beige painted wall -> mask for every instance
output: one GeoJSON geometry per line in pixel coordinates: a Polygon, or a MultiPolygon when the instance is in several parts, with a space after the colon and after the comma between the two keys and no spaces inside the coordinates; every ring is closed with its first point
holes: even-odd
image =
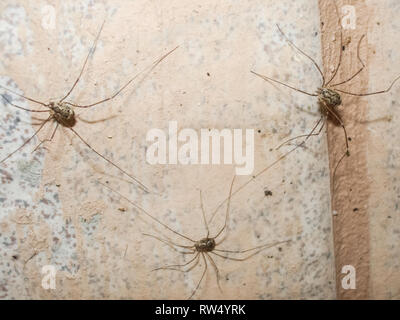
{"type": "MultiPolygon", "coordinates": [[[[142,235],[143,232],[156,233],[162,229],[127,203],[94,182],[104,180],[171,227],[196,239],[204,237],[198,189],[203,191],[206,212],[210,214],[228,194],[234,168],[230,165],[151,165],[145,162],[146,134],[150,128],[168,129],[168,121],[177,120],[180,129],[225,128],[255,129],[255,173],[279,157],[284,151],[269,151],[284,139],[309,130],[318,118],[316,99],[270,85],[248,72],[254,70],[314,91],[320,80],[310,63],[292,50],[277,32],[275,24],[279,23],[289,37],[321,63],[319,1],[299,1],[255,1],[248,3],[225,1],[178,1],[174,2],[152,1],[47,2],[5,1],[0,5],[1,84],[43,101],[64,95],[74,80],[102,21],[107,20],[95,54],[71,99],[77,103],[90,103],[111,94],[131,76],[177,45],[179,49],[170,56],[138,86],[131,86],[114,101],[83,112],[82,118],[93,120],[117,116],[97,124],[78,123],[75,128],[97,150],[133,173],[152,190],[153,194],[144,194],[113,168],[107,165],[66,130],[58,131],[53,142],[47,145],[47,149],[31,155],[32,145],[1,168],[3,183],[0,188],[0,255],[0,298],[187,298],[194,289],[203,269],[199,266],[186,275],[171,271],[150,272],[153,268],[190,260],[169,247],[142,235]],[[48,263],[58,268],[56,290],[43,290],[41,268],[48,263]],[[51,8],[46,5],[55,7],[55,29],[42,28],[51,8]]],[[[255,299],[284,298],[331,299],[336,297],[327,145],[324,133],[255,180],[232,198],[229,233],[223,246],[233,250],[244,249],[265,243],[291,238],[291,243],[267,250],[244,263],[215,259],[221,274],[222,294],[218,290],[212,266],[194,298],[232,298],[255,299]],[[272,191],[272,196],[264,196],[264,188],[272,191]]],[[[379,271],[388,267],[396,274],[395,236],[395,213],[391,233],[382,234],[381,223],[370,228],[374,243],[371,247],[371,287],[378,297],[394,297],[395,283],[392,296],[381,292],[379,271]]],[[[8,154],[16,144],[34,132],[29,115],[1,103],[0,156],[8,154]]],[[[376,51],[386,58],[390,47],[382,36],[376,51]]],[[[379,132],[389,130],[386,123],[368,124],[368,130],[379,132]]],[[[372,169],[385,153],[379,149],[370,157],[372,169]]],[[[223,210],[210,228],[215,232],[223,223],[223,210]]],[[[389,186],[384,193],[387,198],[385,208],[396,196],[389,186]]],[[[379,177],[391,180],[395,175],[385,167],[379,177]]],[[[383,108],[390,108],[391,99],[395,100],[398,90],[381,99],[389,99],[383,108]]],[[[248,176],[236,179],[236,187],[247,181],[248,176]]],[[[384,210],[375,206],[371,197],[371,203],[382,218],[384,210]]],[[[381,27],[391,31],[391,27],[381,18],[381,27]]],[[[396,119],[394,115],[390,134],[395,133],[396,119]]],[[[15,103],[28,107],[28,103],[16,98],[15,103]]],[[[162,230],[163,234],[177,241],[173,234],[162,230]]],[[[377,178],[381,189],[388,184],[377,178]]],[[[395,166],[396,155],[392,152],[390,158],[395,166]]],[[[394,76],[377,74],[390,80],[394,76]]],[[[379,116],[387,115],[381,108],[379,116]]]]}
{"type": "MultiPolygon", "coordinates": [[[[390,116],[393,121],[377,121],[369,123],[367,128],[370,139],[368,145],[368,165],[371,187],[373,192],[369,200],[371,263],[371,272],[370,293],[371,297],[382,299],[400,299],[400,249],[398,245],[400,238],[400,219],[399,208],[400,198],[399,181],[400,177],[399,162],[399,150],[398,143],[400,135],[400,130],[398,125],[400,117],[399,106],[400,87],[396,85],[389,94],[374,97],[369,100],[368,117],[372,120],[390,116]]],[[[386,87],[400,72],[400,67],[398,62],[400,58],[400,43],[395,40],[400,27],[397,17],[400,7],[398,1],[389,1],[383,6],[380,1],[367,1],[368,6],[372,8],[373,18],[368,25],[369,31],[368,35],[372,53],[377,52],[370,55],[369,90],[380,90],[381,86],[386,87]]]]}

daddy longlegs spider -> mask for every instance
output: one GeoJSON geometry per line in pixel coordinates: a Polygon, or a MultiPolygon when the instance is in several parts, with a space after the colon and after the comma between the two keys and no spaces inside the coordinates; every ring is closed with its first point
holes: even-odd
{"type": "MultiPolygon", "coordinates": [[[[374,92],[364,93],[354,93],[337,88],[337,86],[347,83],[353,79],[362,72],[365,67],[364,63],[360,57],[360,45],[365,35],[360,36],[357,48],[357,58],[361,65],[360,69],[346,80],[335,83],[332,83],[337,75],[339,68],[341,64],[343,47],[343,35],[341,23],[336,2],[335,4],[336,12],[339,18],[340,32],[340,38],[339,61],[331,77],[327,80],[319,66],[313,58],[295,45],[285,34],[277,24],[277,28],[281,34],[290,45],[311,61],[317,70],[321,77],[322,83],[314,93],[299,89],[291,85],[253,71],[251,72],[266,81],[276,83],[306,95],[310,96],[317,97],[320,110],[321,116],[309,133],[297,136],[285,141],[278,146],[277,149],[290,142],[299,138],[305,138],[300,144],[295,147],[303,146],[308,139],[312,136],[319,136],[328,120],[334,121],[342,127],[344,134],[346,150],[340,158],[335,166],[332,177],[334,179],[338,167],[345,156],[350,156],[349,141],[345,125],[337,109],[342,103],[342,99],[340,94],[344,94],[361,97],[381,94],[389,92],[395,83],[400,77],[395,78],[387,89],[374,92]]],[[[293,151],[292,149],[289,153],[293,151]]]]}
{"type": "MultiPolygon", "coordinates": [[[[314,59],[299,48],[285,35],[281,28],[277,25],[278,30],[289,44],[312,62],[320,75],[322,80],[322,84],[315,93],[308,92],[277,80],[252,71],[251,72],[266,81],[271,83],[273,82],[289,88],[293,90],[310,96],[317,97],[321,110],[321,116],[308,134],[300,135],[289,139],[280,144],[277,149],[290,142],[299,138],[304,138],[301,142],[287,152],[283,154],[266,167],[261,170],[232,192],[231,196],[235,195],[258,177],[270,169],[297,149],[305,145],[305,144],[311,136],[318,136],[329,119],[337,122],[342,128],[344,133],[346,150],[336,164],[332,177],[334,178],[338,167],[344,157],[350,155],[347,132],[344,124],[337,110],[341,103],[341,97],[340,93],[360,97],[381,94],[389,92],[393,86],[400,78],[400,76],[395,78],[387,89],[368,93],[355,93],[336,88],[338,86],[346,83],[350,81],[360,74],[364,69],[366,65],[362,60],[360,56],[360,46],[365,34],[360,37],[357,47],[357,58],[361,65],[360,69],[347,79],[334,84],[331,84],[335,78],[341,64],[342,55],[343,39],[342,29],[339,15],[337,7],[335,2],[336,12],[339,18],[340,31],[340,41],[339,60],[337,65],[328,81],[326,79],[321,69],[314,59]]],[[[211,223],[219,209],[230,199],[226,198],[217,206],[207,223],[211,223]]]]}
{"type": "Polygon", "coordinates": [[[291,239],[279,241],[272,243],[266,244],[243,250],[230,250],[217,248],[225,241],[228,229],[228,222],[230,210],[230,199],[232,195],[232,189],[234,184],[235,176],[230,185],[228,200],[225,216],[224,224],[214,236],[210,236],[209,224],[207,221],[203,203],[202,193],[200,190],[200,205],[202,214],[202,218],[206,231],[206,237],[196,240],[173,229],[136,204],[131,200],[109,186],[100,182],[99,183],[130,203],[132,206],[162,227],[181,238],[183,240],[190,243],[190,245],[180,243],[176,243],[167,238],[162,238],[153,234],[143,233],[144,236],[150,237],[167,245],[184,255],[195,255],[189,261],[183,264],[174,264],[156,268],[151,271],[169,270],[186,273],[194,269],[202,259],[204,265],[202,274],[195,288],[187,299],[191,299],[195,294],[199,288],[203,280],[208,269],[208,261],[215,271],[218,288],[222,292],[220,281],[220,272],[212,256],[218,257],[226,260],[239,261],[244,261],[249,259],[264,250],[278,245],[286,243],[291,241],[291,239]],[[244,257],[231,257],[224,254],[245,254],[250,253],[244,257]],[[222,240],[220,237],[224,234],[222,240]]]}
{"type": "Polygon", "coordinates": [[[99,38],[105,23],[105,20],[101,26],[93,43],[84,61],[83,65],[77,78],[70,89],[63,98],[57,101],[52,101],[45,103],[18,93],[10,89],[0,85],[1,88],[13,94],[46,108],[46,110],[35,110],[22,107],[15,104],[11,101],[3,94],[0,94],[8,104],[18,109],[34,113],[49,113],[48,119],[44,119],[32,136],[23,142],[24,143],[0,161],[0,165],[23,148],[36,137],[46,124],[52,120],[57,123],[50,137],[42,141],[34,148],[33,152],[37,150],[43,143],[52,141],[60,125],[65,128],[67,128],[84,143],[87,147],[104,160],[116,168],[138,184],[140,188],[147,192],[149,191],[147,187],[135,177],[96,150],[73,128],[80,116],[75,114],[74,108],[87,109],[112,100],[116,97],[136,79],[143,73],[147,75],[170,54],[175,51],[178,47],[176,47],[158,59],[150,66],[138,73],[121,87],[112,95],[99,101],[86,105],[80,105],[66,101],[78,83],[84,71],[90,56],[94,54],[97,42],[99,38]]]}

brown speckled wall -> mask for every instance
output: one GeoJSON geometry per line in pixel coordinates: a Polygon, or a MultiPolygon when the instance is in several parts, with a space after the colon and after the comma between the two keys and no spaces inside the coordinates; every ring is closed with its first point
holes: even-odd
{"type": "MultiPolygon", "coordinates": [[[[398,299],[400,291],[399,246],[399,209],[398,202],[399,196],[398,181],[400,173],[394,155],[398,154],[396,143],[399,137],[398,124],[399,119],[398,104],[399,85],[395,84],[390,92],[366,97],[360,97],[342,94],[343,105],[339,110],[345,124],[350,142],[350,157],[345,157],[333,177],[334,168],[344,151],[344,136],[342,128],[330,122],[328,126],[328,144],[330,159],[332,193],[333,225],[337,287],[337,295],[339,299],[398,299]],[[343,274],[341,269],[347,265],[354,266],[356,273],[356,289],[344,289],[342,285],[343,274]]],[[[336,83],[346,80],[362,66],[357,57],[357,46],[361,36],[365,35],[360,45],[360,57],[367,66],[351,81],[336,87],[349,92],[358,93],[375,92],[385,90],[400,73],[398,35],[399,25],[395,16],[399,11],[399,3],[395,1],[337,1],[338,8],[348,5],[355,7],[355,29],[343,29],[343,39],[345,44],[342,50],[341,66],[336,78],[336,83]]],[[[337,16],[333,2],[320,0],[319,4],[321,16],[322,32],[322,52],[324,69],[330,75],[339,61],[337,16]]]]}
{"type": "MultiPolygon", "coordinates": [[[[369,298],[369,264],[370,266],[368,200],[370,196],[370,182],[367,173],[367,149],[368,131],[366,125],[359,125],[367,119],[367,100],[359,97],[342,94],[342,105],[338,108],[345,125],[350,146],[350,157],[345,157],[342,162],[338,164],[345,151],[345,137],[342,127],[331,118],[328,124],[328,144],[330,159],[332,194],[333,228],[335,247],[335,256],[337,287],[338,298],[369,298]],[[345,290],[342,286],[342,267],[349,264],[356,269],[356,289],[345,290]]],[[[369,12],[364,1],[341,2],[337,1],[339,13],[343,18],[343,14],[340,9],[346,4],[354,6],[357,16],[355,29],[343,29],[343,35],[344,48],[340,46],[340,27],[338,23],[338,15],[333,1],[320,0],[322,50],[323,62],[326,78],[330,79],[333,75],[340,60],[339,69],[331,85],[347,80],[360,69],[361,65],[357,58],[357,50],[359,41],[362,35],[366,34],[369,12]]],[[[368,88],[368,66],[353,80],[336,87],[342,90],[353,92],[365,92],[368,88]]],[[[360,52],[363,58],[367,54],[368,40],[366,36],[360,44],[360,52]]]]}

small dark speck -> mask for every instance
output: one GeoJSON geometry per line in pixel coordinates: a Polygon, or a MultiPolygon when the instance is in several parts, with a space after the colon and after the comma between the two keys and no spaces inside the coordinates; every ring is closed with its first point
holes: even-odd
{"type": "Polygon", "coordinates": [[[210,76],[210,73],[208,72],[207,71],[207,76],[211,77],[210,76]]]}
{"type": "Polygon", "coordinates": [[[16,260],[20,257],[18,255],[14,255],[11,257],[15,260],[16,260]]]}
{"type": "Polygon", "coordinates": [[[343,45],[342,47],[342,51],[345,51],[346,47],[343,45]]]}
{"type": "Polygon", "coordinates": [[[314,32],[316,33],[313,35],[317,36],[318,34],[318,32],[314,32]]]}
{"type": "Polygon", "coordinates": [[[393,217],[389,216],[386,218],[390,218],[389,219],[393,217]]]}
{"type": "Polygon", "coordinates": [[[265,189],[264,191],[264,195],[267,196],[272,196],[272,191],[265,189]]]}
{"type": "Polygon", "coordinates": [[[256,131],[259,133],[261,133],[261,130],[256,131]]]}
{"type": "Polygon", "coordinates": [[[380,24],[380,22],[377,22],[378,27],[380,24]]]}
{"type": "Polygon", "coordinates": [[[359,209],[358,208],[354,208],[353,211],[353,212],[357,212],[359,209]]]}
{"type": "Polygon", "coordinates": [[[281,247],[280,247],[278,247],[278,251],[280,251],[281,253],[282,249],[281,247]]]}
{"type": "Polygon", "coordinates": [[[352,141],[351,137],[348,137],[348,141],[352,141]]]}

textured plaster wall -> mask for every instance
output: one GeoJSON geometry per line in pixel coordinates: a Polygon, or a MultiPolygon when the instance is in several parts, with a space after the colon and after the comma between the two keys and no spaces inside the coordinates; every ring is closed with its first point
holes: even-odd
{"type": "MultiPolygon", "coordinates": [[[[400,185],[399,148],[398,143],[400,136],[400,129],[398,125],[400,117],[399,104],[400,88],[397,84],[389,94],[371,99],[369,103],[368,118],[371,120],[389,116],[393,120],[389,122],[381,121],[371,122],[368,126],[369,135],[368,148],[368,171],[373,192],[368,201],[369,206],[371,262],[370,268],[371,272],[370,279],[370,297],[382,299],[400,299],[400,249],[398,245],[400,241],[400,185]]],[[[400,7],[398,2],[392,0],[382,5],[380,1],[367,1],[368,6],[372,8],[373,19],[369,22],[368,27],[371,31],[368,36],[373,47],[370,57],[369,76],[369,90],[375,90],[388,83],[400,73],[400,46],[398,39],[400,25],[397,18],[400,7]]]]}
{"type": "MultiPolygon", "coordinates": [[[[363,99],[350,95],[342,94],[342,104],[338,109],[344,122],[349,139],[350,157],[344,159],[335,172],[339,160],[345,152],[345,138],[343,129],[331,120],[328,125],[328,147],[330,155],[331,183],[333,192],[332,201],[332,207],[335,213],[333,220],[333,227],[335,246],[335,258],[337,278],[337,288],[338,298],[367,298],[369,289],[370,265],[368,200],[372,191],[369,187],[367,151],[368,132],[366,123],[367,119],[367,99],[363,99]],[[350,290],[342,286],[342,269],[345,265],[353,267],[356,274],[356,288],[350,290]]],[[[369,52],[368,47],[367,26],[369,18],[368,8],[363,1],[348,3],[336,1],[340,14],[344,5],[351,5],[354,10],[354,28],[343,28],[343,47],[340,48],[340,30],[336,11],[333,1],[320,1],[324,71],[328,79],[333,76],[336,67],[340,61],[340,66],[332,84],[340,83],[349,78],[360,69],[361,64],[357,58],[357,49],[361,35],[366,34],[364,41],[360,43],[360,57],[364,58],[369,52]],[[340,51],[342,55],[340,60],[340,51]]],[[[350,81],[336,87],[341,90],[358,93],[367,92],[368,88],[368,66],[360,74],[350,81]]]]}
{"type": "MultiPolygon", "coordinates": [[[[388,94],[360,98],[343,94],[343,106],[340,110],[350,138],[350,158],[345,159],[338,171],[332,187],[334,191],[332,201],[332,206],[336,213],[333,222],[338,298],[347,299],[371,298],[376,299],[398,299],[400,290],[399,255],[399,221],[398,208],[399,196],[398,181],[399,177],[397,145],[398,135],[398,107],[399,87],[397,83],[388,94]],[[342,268],[346,265],[353,265],[356,271],[356,290],[346,290],[341,286],[342,268]]],[[[360,56],[367,66],[364,71],[351,81],[340,87],[348,91],[358,93],[379,91],[388,88],[390,84],[399,74],[397,33],[399,28],[396,18],[399,11],[398,1],[338,1],[338,6],[353,5],[356,11],[356,29],[346,29],[343,34],[346,44],[343,52],[342,65],[337,78],[339,82],[346,79],[361,67],[356,54],[357,44],[361,36],[366,35],[360,47],[360,56]]],[[[325,70],[329,70],[338,62],[338,52],[332,48],[332,39],[338,39],[330,26],[337,25],[337,18],[330,1],[320,1],[321,20],[324,24],[322,35],[324,63],[325,70]]],[[[331,173],[343,151],[343,131],[331,123],[328,129],[331,173]]]]}
{"type": "MultiPolygon", "coordinates": [[[[232,165],[151,165],[145,162],[146,134],[150,128],[168,129],[168,121],[175,120],[180,128],[216,128],[255,128],[255,174],[289,149],[272,150],[283,140],[311,129],[318,117],[316,99],[267,83],[248,72],[254,70],[311,91],[320,84],[319,76],[309,61],[291,49],[277,31],[276,22],[302,48],[322,64],[321,54],[330,38],[321,38],[319,1],[299,1],[76,1],[60,2],[3,1],[0,5],[0,84],[42,101],[63,96],[75,79],[103,19],[106,23],[95,54],[71,98],[74,102],[86,104],[110,95],[130,77],[176,46],[181,46],[137,86],[132,86],[111,102],[80,113],[87,120],[109,119],[95,123],[78,122],[75,128],[92,146],[135,175],[152,190],[151,194],[144,194],[116,170],[102,161],[67,130],[59,130],[52,143],[32,155],[33,143],[0,168],[0,299],[65,298],[187,298],[195,287],[203,269],[199,266],[187,274],[170,271],[150,272],[155,268],[168,264],[188,262],[188,258],[141,233],[163,234],[177,242],[182,240],[162,229],[128,203],[95,182],[104,180],[171,227],[195,239],[205,237],[199,198],[199,188],[203,191],[205,211],[210,214],[227,195],[234,170],[232,165]],[[57,266],[56,290],[43,290],[41,268],[48,264],[57,266]],[[42,27],[48,22],[49,5],[55,9],[54,29],[42,27]]],[[[252,299],[284,298],[335,299],[340,274],[337,260],[335,276],[328,152],[325,134],[321,134],[251,183],[232,198],[229,231],[223,247],[236,250],[289,238],[293,242],[266,250],[245,263],[215,259],[221,273],[222,294],[218,289],[212,265],[194,298],[235,298],[252,299]],[[265,197],[265,187],[273,193],[265,197]]],[[[354,214],[367,214],[367,227],[359,231],[368,244],[367,267],[361,271],[363,298],[399,298],[398,154],[395,143],[399,134],[397,104],[400,89],[397,85],[390,94],[349,102],[365,108],[361,118],[344,118],[351,131],[357,124],[363,127],[352,143],[352,149],[359,141],[366,148],[347,159],[340,172],[339,181],[344,181],[352,159],[364,158],[365,180],[354,188],[368,187],[369,196],[362,201],[367,207],[354,214]],[[372,121],[391,116],[393,121],[372,121]]],[[[398,28],[396,20],[397,1],[370,1],[362,7],[371,19],[366,22],[367,44],[362,47],[368,61],[367,75],[360,86],[346,88],[378,90],[400,73],[397,67],[399,46],[393,39],[398,28]]],[[[5,156],[34,132],[35,116],[12,108],[0,101],[0,157],[5,156]]],[[[212,235],[224,224],[222,209],[211,227],[212,235]]],[[[34,105],[14,96],[14,102],[27,108],[34,105]]],[[[352,55],[350,67],[356,63],[355,49],[352,41],[352,55]]],[[[241,186],[249,177],[239,177],[234,186],[241,186]]],[[[357,219],[352,219],[348,229],[358,229],[357,219]]],[[[337,39],[330,39],[331,46],[337,45],[337,39]]],[[[51,134],[50,126],[41,138],[51,134]]],[[[352,202],[345,205],[353,210],[352,202]]]]}

